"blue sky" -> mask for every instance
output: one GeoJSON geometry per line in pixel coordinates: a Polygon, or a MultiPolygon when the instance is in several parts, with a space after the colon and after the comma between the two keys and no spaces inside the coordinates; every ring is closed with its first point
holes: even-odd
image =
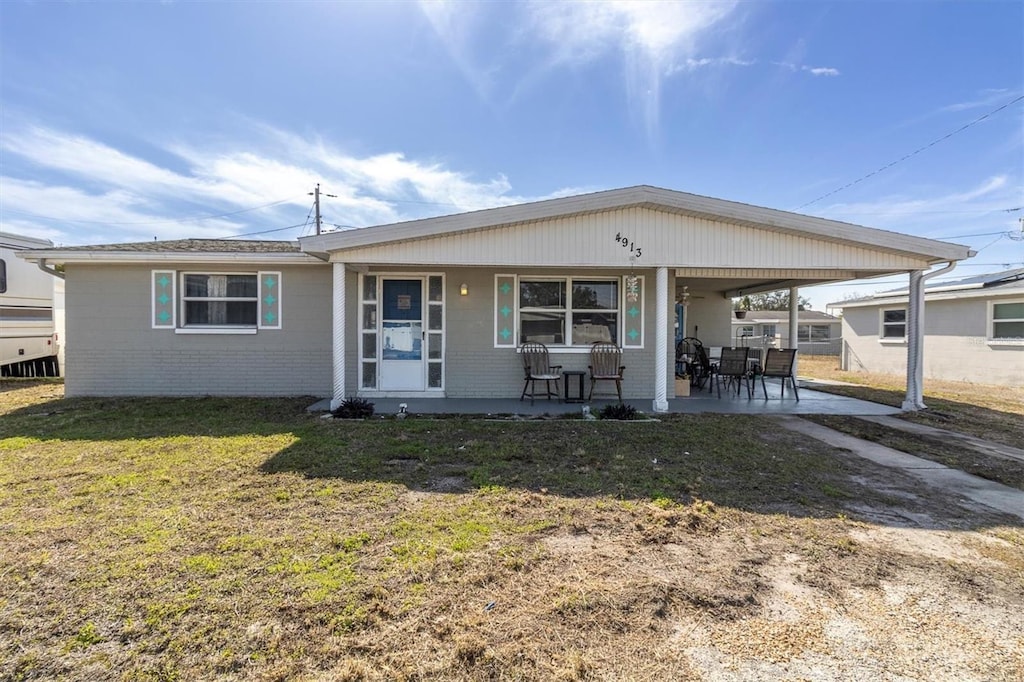
{"type": "MultiPolygon", "coordinates": [[[[647,184],[967,244],[980,253],[945,278],[954,279],[1024,265],[1020,220],[1024,213],[1024,2],[1003,2],[461,2],[305,2],[24,3],[5,0],[0,9],[0,229],[73,244],[237,235],[287,239],[310,233],[311,190],[321,183],[325,224],[331,229],[382,223],[632,185],[647,184]]],[[[903,284],[889,280],[804,290],[816,309],[845,296],[903,284]]]]}

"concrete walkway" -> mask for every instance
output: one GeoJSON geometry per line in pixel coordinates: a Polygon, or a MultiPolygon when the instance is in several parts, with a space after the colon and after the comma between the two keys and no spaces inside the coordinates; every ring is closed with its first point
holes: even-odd
{"type": "Polygon", "coordinates": [[[898,469],[930,486],[947,492],[954,496],[962,496],[977,504],[1024,519],[1024,491],[979,477],[875,443],[857,438],[806,420],[791,416],[781,416],[776,420],[784,427],[821,441],[834,447],[845,449],[859,456],[884,466],[898,469]]]}
{"type": "Polygon", "coordinates": [[[976,451],[980,454],[1003,459],[1013,460],[1024,464],[1024,450],[1007,445],[989,441],[966,434],[907,421],[891,416],[875,416],[865,415],[860,418],[880,425],[889,428],[901,430],[908,433],[925,436],[949,442],[955,442],[965,448],[976,451]]]}

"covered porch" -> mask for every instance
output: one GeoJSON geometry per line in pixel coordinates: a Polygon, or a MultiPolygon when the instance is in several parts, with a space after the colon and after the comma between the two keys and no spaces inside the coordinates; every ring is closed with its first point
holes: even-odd
{"type": "MultiPolygon", "coordinates": [[[[796,316],[799,287],[900,273],[909,275],[911,291],[919,292],[932,267],[970,257],[967,247],[792,213],[644,186],[307,237],[300,241],[302,250],[330,262],[333,270],[332,405],[353,394],[396,408],[404,401],[412,412],[455,413],[463,403],[474,413],[524,413],[517,399],[522,377],[518,352],[524,341],[545,343],[560,370],[584,371],[593,339],[614,342],[623,350],[624,396],[646,412],[724,411],[725,400],[674,396],[675,340],[695,335],[707,346],[732,346],[732,297],[782,289],[791,291],[790,331],[784,347],[798,348],[796,316]]],[[[907,409],[921,409],[921,333],[924,302],[913,296],[907,310],[905,343],[908,355],[907,409]]],[[[791,413],[827,412],[837,399],[815,397],[808,391],[807,406],[781,401],[791,413]]],[[[775,410],[770,401],[738,402],[738,412],[775,410]]]]}

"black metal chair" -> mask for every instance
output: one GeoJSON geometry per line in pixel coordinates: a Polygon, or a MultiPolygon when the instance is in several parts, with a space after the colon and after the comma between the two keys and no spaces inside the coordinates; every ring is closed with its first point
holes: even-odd
{"type": "Polygon", "coordinates": [[[732,347],[733,348],[722,348],[720,360],[715,372],[716,383],[718,392],[718,397],[721,398],[722,383],[725,382],[728,390],[735,384],[737,397],[739,395],[740,385],[745,385],[748,395],[748,399],[752,398],[753,389],[752,382],[752,373],[748,361],[748,348],[732,347]]]}
{"type": "Polygon", "coordinates": [[[765,378],[779,378],[781,382],[780,398],[784,398],[785,383],[789,379],[796,400],[800,401],[794,369],[797,349],[781,349],[769,348],[760,373],[763,392],[766,400],[768,396],[765,383],[765,378]]]}
{"type": "Polygon", "coordinates": [[[677,367],[680,357],[690,358],[685,364],[691,379],[691,385],[699,389],[707,386],[711,391],[715,367],[708,355],[707,350],[703,343],[696,337],[685,337],[677,345],[677,367]]]}
{"type": "Polygon", "coordinates": [[[549,400],[553,397],[560,397],[561,365],[551,365],[549,361],[549,355],[547,347],[543,344],[538,342],[527,342],[522,345],[519,351],[524,370],[525,382],[521,398],[521,402],[530,388],[531,404],[533,404],[536,392],[536,381],[545,381],[545,394],[549,400]],[[551,381],[555,381],[555,392],[551,391],[551,381]]]}

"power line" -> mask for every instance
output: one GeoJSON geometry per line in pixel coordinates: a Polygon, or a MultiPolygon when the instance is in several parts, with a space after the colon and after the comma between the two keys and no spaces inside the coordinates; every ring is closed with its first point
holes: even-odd
{"type": "Polygon", "coordinates": [[[894,166],[977,124],[1004,109],[1024,100],[1024,94],[949,133],[909,153],[900,158],[877,169],[839,188],[818,197],[794,209],[799,210],[857,184],[894,166]]]}

